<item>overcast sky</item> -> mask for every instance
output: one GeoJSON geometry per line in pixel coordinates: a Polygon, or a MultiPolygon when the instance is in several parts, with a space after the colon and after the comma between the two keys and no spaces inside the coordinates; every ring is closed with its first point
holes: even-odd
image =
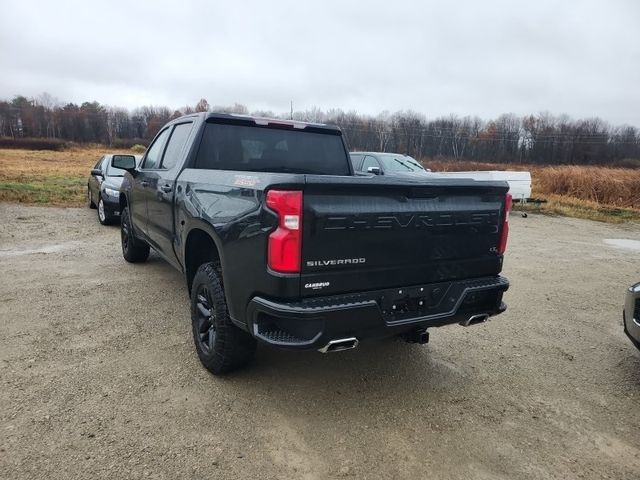
{"type": "Polygon", "coordinates": [[[45,91],[64,101],[94,100],[116,106],[166,105],[175,108],[194,104],[204,96],[212,105],[245,104],[252,110],[288,111],[291,99],[296,110],[333,107],[373,114],[386,110],[413,109],[431,118],[451,113],[488,118],[503,113],[566,113],[576,118],[599,116],[613,123],[640,124],[640,1],[594,1],[571,0],[411,2],[398,0],[350,2],[344,1],[163,1],[15,1],[3,0],[0,18],[0,98],[9,98],[17,94],[36,96],[45,91]]]}

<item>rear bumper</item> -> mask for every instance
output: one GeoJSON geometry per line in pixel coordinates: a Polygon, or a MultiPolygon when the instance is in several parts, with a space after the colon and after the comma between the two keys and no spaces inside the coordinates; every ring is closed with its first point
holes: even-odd
{"type": "Polygon", "coordinates": [[[311,298],[291,303],[279,302],[255,296],[250,302],[247,311],[248,329],[258,340],[281,348],[298,349],[319,349],[335,339],[353,337],[359,340],[397,335],[414,330],[465,322],[474,315],[497,315],[507,309],[501,298],[509,286],[507,279],[499,276],[460,281],[447,282],[341,295],[311,298]]]}

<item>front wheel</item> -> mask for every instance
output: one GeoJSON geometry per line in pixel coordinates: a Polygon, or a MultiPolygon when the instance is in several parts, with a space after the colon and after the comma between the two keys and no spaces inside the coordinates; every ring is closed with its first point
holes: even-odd
{"type": "Polygon", "coordinates": [[[248,333],[235,326],[229,316],[221,276],[214,263],[207,263],[200,266],[194,277],[191,292],[191,310],[193,335],[197,353],[202,364],[212,373],[216,375],[227,373],[245,366],[254,358],[256,347],[256,340],[248,333]]]}
{"type": "Polygon", "coordinates": [[[98,219],[101,225],[111,225],[113,222],[113,218],[109,215],[108,215],[104,202],[102,198],[100,198],[98,204],[97,210],[98,214],[98,219]]]}
{"type": "Polygon", "coordinates": [[[129,209],[128,207],[124,207],[121,214],[121,241],[123,256],[126,261],[132,263],[140,263],[146,261],[150,252],[150,248],[148,244],[141,240],[135,237],[132,229],[129,209]]]}

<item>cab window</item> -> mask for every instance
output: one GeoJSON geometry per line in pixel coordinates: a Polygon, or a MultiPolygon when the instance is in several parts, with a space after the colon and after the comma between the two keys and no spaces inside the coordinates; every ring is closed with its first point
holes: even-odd
{"type": "Polygon", "coordinates": [[[191,131],[192,123],[190,122],[176,125],[171,134],[162,162],[162,169],[172,169],[180,159],[185,145],[191,131]]]}
{"type": "Polygon", "coordinates": [[[157,136],[153,143],[149,148],[145,157],[142,167],[142,169],[155,169],[159,168],[164,150],[169,134],[170,129],[166,128],[157,136]]]}

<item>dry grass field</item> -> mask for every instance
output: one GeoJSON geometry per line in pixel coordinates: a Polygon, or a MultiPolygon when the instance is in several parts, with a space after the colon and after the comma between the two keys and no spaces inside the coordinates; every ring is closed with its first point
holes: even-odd
{"type": "Polygon", "coordinates": [[[434,171],[510,170],[523,170],[530,171],[532,175],[533,197],[547,201],[540,206],[530,205],[525,208],[548,213],[618,223],[630,220],[640,222],[640,169],[611,168],[594,166],[547,166],[481,163],[477,162],[457,162],[433,160],[424,160],[424,164],[434,171]]]}
{"type": "Polygon", "coordinates": [[[0,149],[0,201],[39,204],[57,206],[77,206],[82,205],[86,198],[86,190],[87,178],[90,170],[101,156],[108,152],[130,153],[125,151],[109,150],[105,146],[94,145],[92,146],[74,148],[64,151],[41,151],[10,149],[0,149]]]}
{"type": "MultiPolygon", "coordinates": [[[[471,162],[457,162],[428,159],[423,162],[434,171],[499,170],[530,170],[533,178],[533,196],[547,201],[541,205],[531,205],[526,208],[544,213],[557,214],[617,223],[627,221],[640,221],[640,169],[628,169],[587,166],[556,166],[512,165],[471,162]]],[[[0,201],[4,201],[59,206],[78,206],[84,203],[87,177],[90,170],[100,156],[107,152],[132,153],[125,150],[112,150],[99,145],[72,148],[65,151],[40,151],[9,149],[0,149],[0,201]]]]}

